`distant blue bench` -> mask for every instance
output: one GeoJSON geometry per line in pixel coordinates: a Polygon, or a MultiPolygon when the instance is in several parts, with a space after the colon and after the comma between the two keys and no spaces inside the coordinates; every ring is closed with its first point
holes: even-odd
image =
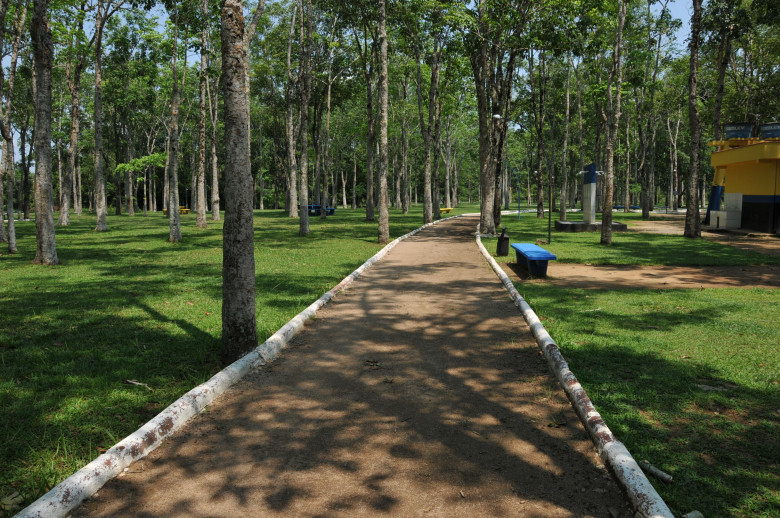
{"type": "Polygon", "coordinates": [[[557,260],[556,256],[544,249],[534,244],[528,243],[514,243],[510,245],[516,251],[517,263],[521,265],[525,265],[529,273],[535,277],[545,277],[549,260],[557,260]]]}
{"type": "MultiPolygon", "coordinates": [[[[308,212],[310,216],[316,216],[321,215],[322,206],[317,204],[309,204],[308,207],[308,212]]],[[[326,215],[335,215],[335,207],[325,207],[326,215]]]]}

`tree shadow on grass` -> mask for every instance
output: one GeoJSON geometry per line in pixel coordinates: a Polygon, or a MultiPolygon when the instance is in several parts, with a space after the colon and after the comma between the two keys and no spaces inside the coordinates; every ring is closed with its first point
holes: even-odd
{"type": "MultiPolygon", "coordinates": [[[[743,385],[703,359],[678,353],[671,357],[664,337],[682,333],[689,327],[718,329],[721,322],[729,319],[733,307],[727,302],[692,309],[686,307],[688,291],[668,292],[663,295],[677,299],[677,304],[655,306],[645,290],[618,290],[613,292],[623,306],[648,304],[645,312],[614,311],[593,299],[607,291],[570,290],[543,285],[522,286],[522,290],[559,344],[572,369],[611,428],[637,458],[646,459],[674,476],[674,484],[655,484],[661,494],[677,513],[697,509],[707,516],[772,515],[780,511],[780,451],[776,446],[780,425],[776,409],[780,407],[780,394],[775,380],[764,387],[743,385]],[[574,330],[568,321],[574,318],[578,327],[574,330]],[[622,345],[632,339],[632,345],[622,345]]],[[[719,344],[722,356],[733,354],[727,342],[719,344]]]]}

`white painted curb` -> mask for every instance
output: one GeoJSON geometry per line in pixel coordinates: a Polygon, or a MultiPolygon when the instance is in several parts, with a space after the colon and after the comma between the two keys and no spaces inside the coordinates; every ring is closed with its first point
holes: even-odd
{"type": "Polygon", "coordinates": [[[550,367],[564,390],[574,409],[590,436],[604,462],[611,468],[633,505],[638,516],[642,518],[674,518],[671,511],[652,485],[628,450],[614,435],[608,427],[576,378],[569,368],[558,347],[530,306],[518,292],[507,275],[485,248],[477,230],[476,241],[480,250],[504,285],[529,326],[550,367]]]}
{"type": "Polygon", "coordinates": [[[192,389],[140,428],[62,482],[17,514],[15,518],[59,518],[65,516],[133,462],[144,457],[159,446],[165,438],[183,427],[189,419],[196,415],[234,384],[251,371],[274,360],[278,354],[316,312],[375,263],[381,259],[401,241],[416,234],[426,228],[446,219],[462,217],[458,215],[433,221],[392,241],[316,301],[292,319],[262,344],[215,375],[208,381],[192,389]]]}

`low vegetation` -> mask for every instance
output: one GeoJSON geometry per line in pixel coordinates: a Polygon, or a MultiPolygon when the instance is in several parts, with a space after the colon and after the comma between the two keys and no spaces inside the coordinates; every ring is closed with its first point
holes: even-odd
{"type": "MultiPolygon", "coordinates": [[[[536,311],[611,429],[638,460],[645,459],[673,476],[673,483],[653,482],[676,516],[696,509],[708,517],[768,517],[780,515],[780,451],[777,447],[780,430],[780,311],[778,289],[744,288],[678,290],[615,289],[569,289],[536,282],[516,284],[518,290],[536,311]]],[[[702,240],[692,240],[676,236],[628,233],[615,235],[613,246],[599,246],[599,235],[554,233],[551,245],[542,245],[558,255],[558,261],[600,264],[709,265],[778,264],[778,258],[737,249],[702,240]]],[[[514,242],[547,238],[547,220],[525,215],[503,217],[514,242]]],[[[619,214],[620,220],[629,223],[638,216],[619,214]]],[[[512,254],[503,260],[515,262],[512,254]]]]}

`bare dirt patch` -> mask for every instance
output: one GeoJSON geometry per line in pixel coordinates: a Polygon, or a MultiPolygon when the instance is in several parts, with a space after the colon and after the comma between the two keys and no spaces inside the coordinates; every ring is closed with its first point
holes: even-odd
{"type": "MultiPolygon", "coordinates": [[[[745,231],[712,231],[703,226],[702,233],[703,238],[738,248],[754,251],[770,255],[780,255],[780,239],[777,235],[745,231]]],[[[630,223],[629,230],[635,232],[683,235],[685,221],[684,216],[670,215],[661,220],[635,221],[630,223]]]]}
{"type": "Polygon", "coordinates": [[[248,376],[166,444],[107,485],[72,516],[284,516],[307,517],[423,516],[628,517],[632,514],[620,490],[601,463],[587,435],[546,365],[523,319],[474,245],[475,218],[463,218],[438,224],[401,243],[316,316],[277,361],[248,376]]]}
{"type": "MultiPolygon", "coordinates": [[[[644,288],[651,289],[692,289],[722,287],[780,287],[780,265],[756,265],[713,267],[696,267],[609,265],[598,266],[550,261],[548,268],[548,276],[544,279],[530,279],[525,271],[513,263],[503,263],[502,267],[512,279],[526,282],[547,283],[559,286],[596,289],[644,288]]],[[[767,234],[710,232],[705,229],[702,233],[703,238],[738,248],[771,255],[780,255],[780,238],[767,234]]],[[[663,220],[638,221],[630,223],[629,232],[635,232],[683,235],[684,217],[670,215],[663,220]]]]}
{"type": "Polygon", "coordinates": [[[546,279],[529,279],[527,272],[519,268],[516,263],[503,263],[502,267],[512,279],[526,282],[543,283],[567,287],[597,289],[624,289],[636,288],[659,289],[695,289],[721,287],[765,287],[780,288],[780,265],[770,265],[719,267],[634,266],[612,265],[599,266],[580,264],[550,262],[546,279]]]}

